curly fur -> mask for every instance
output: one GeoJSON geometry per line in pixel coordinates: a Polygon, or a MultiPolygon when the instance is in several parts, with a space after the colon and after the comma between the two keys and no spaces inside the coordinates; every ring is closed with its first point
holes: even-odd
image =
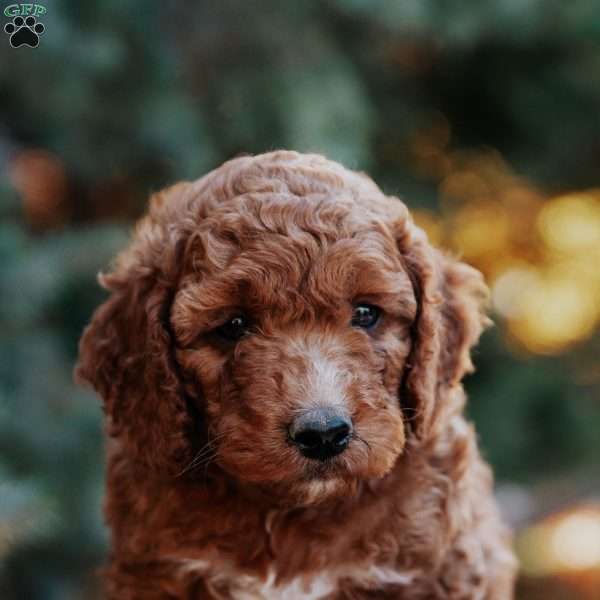
{"type": "Polygon", "coordinates": [[[385,196],[369,178],[318,156],[280,151],[232,160],[196,182],[179,184],[152,197],[148,216],[139,222],[131,244],[118,258],[112,271],[99,279],[111,296],[96,312],[81,341],[78,377],[91,383],[103,398],[109,438],[105,516],[112,531],[112,549],[105,575],[108,598],[122,600],[231,598],[424,599],[510,599],[515,565],[508,536],[493,501],[491,472],[479,455],[472,426],[463,417],[464,394],[460,379],[473,368],[468,354],[485,326],[486,289],[479,272],[433,249],[400,200],[385,196]],[[286,425],[297,411],[323,404],[341,406],[352,415],[356,433],[346,452],[319,467],[301,456],[285,438],[286,425]],[[241,309],[253,318],[253,332],[236,343],[225,342],[213,333],[217,326],[241,309]],[[384,317],[372,332],[350,327],[352,303],[359,300],[380,306],[384,317]]]}

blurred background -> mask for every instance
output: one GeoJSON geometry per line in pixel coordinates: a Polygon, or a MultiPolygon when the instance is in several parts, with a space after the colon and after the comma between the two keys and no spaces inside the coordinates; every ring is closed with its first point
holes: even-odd
{"type": "Polygon", "coordinates": [[[0,595],[3,600],[90,599],[99,597],[93,570],[103,559],[108,539],[101,518],[102,475],[101,411],[97,398],[73,385],[71,373],[81,329],[103,297],[94,276],[124,244],[150,193],[176,180],[196,178],[232,156],[281,148],[320,152],[371,174],[386,192],[402,196],[433,241],[455,252],[484,272],[492,291],[495,328],[485,334],[474,358],[479,371],[466,380],[470,415],[477,425],[483,452],[496,470],[499,500],[517,533],[516,544],[522,566],[517,595],[520,600],[600,599],[600,59],[600,3],[593,0],[394,0],[142,2],[59,0],[43,3],[48,12],[38,19],[46,26],[37,48],[11,48],[3,30],[0,47],[0,595]]]}

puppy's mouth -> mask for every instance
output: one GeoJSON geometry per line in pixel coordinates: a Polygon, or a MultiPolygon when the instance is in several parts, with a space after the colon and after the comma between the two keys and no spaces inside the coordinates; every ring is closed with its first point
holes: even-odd
{"type": "Polygon", "coordinates": [[[340,456],[317,461],[315,460],[307,461],[304,471],[304,476],[307,481],[324,480],[336,479],[337,478],[348,478],[348,468],[345,460],[340,456]]]}

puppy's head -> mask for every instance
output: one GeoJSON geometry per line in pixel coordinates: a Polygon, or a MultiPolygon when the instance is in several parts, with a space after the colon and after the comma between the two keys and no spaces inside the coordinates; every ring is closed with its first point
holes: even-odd
{"type": "Polygon", "coordinates": [[[119,257],[113,271],[100,279],[112,296],[97,310],[82,339],[78,376],[91,382],[103,397],[110,431],[134,461],[154,471],[192,476],[209,462],[241,483],[266,489],[293,502],[311,503],[346,491],[360,481],[383,477],[393,466],[410,437],[415,447],[439,433],[452,406],[445,406],[443,390],[457,385],[470,366],[469,348],[477,340],[484,320],[479,309],[486,290],[477,272],[432,250],[398,199],[385,197],[370,179],[317,156],[280,152],[233,160],[194,184],[181,184],[153,197],[149,215],[139,223],[132,245],[119,257]]]}

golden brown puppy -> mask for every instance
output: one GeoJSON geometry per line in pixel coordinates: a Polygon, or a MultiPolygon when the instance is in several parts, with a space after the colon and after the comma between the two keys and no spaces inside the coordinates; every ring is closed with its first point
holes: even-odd
{"type": "Polygon", "coordinates": [[[487,320],[481,311],[487,292],[479,273],[432,248],[399,199],[385,196],[369,178],[318,156],[281,151],[230,161],[196,182],[179,184],[152,197],[149,215],[140,221],[133,240],[101,283],[112,294],[95,314],[82,339],[78,376],[92,383],[103,398],[109,436],[106,517],[112,532],[112,552],[105,572],[108,597],[116,600],[191,599],[511,599],[515,562],[493,499],[491,473],[478,454],[474,432],[462,415],[465,397],[460,378],[472,369],[469,354],[487,320]]]}

